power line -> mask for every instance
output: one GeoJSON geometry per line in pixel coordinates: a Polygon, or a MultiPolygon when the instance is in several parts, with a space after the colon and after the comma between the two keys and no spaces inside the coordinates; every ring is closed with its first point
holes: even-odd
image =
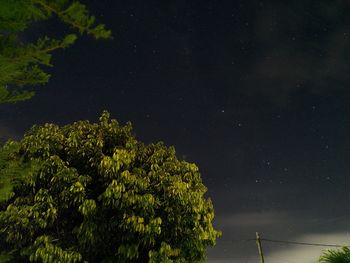
{"type": "Polygon", "coordinates": [[[283,243],[287,244],[302,245],[313,246],[330,247],[349,247],[350,249],[350,246],[339,245],[333,244],[327,244],[315,243],[301,242],[293,241],[279,240],[275,240],[263,238],[260,239],[263,241],[278,243],[283,243]]]}
{"type": "MultiPolygon", "coordinates": [[[[260,238],[261,241],[264,241],[276,243],[283,243],[288,244],[313,246],[330,247],[340,247],[338,248],[346,247],[350,248],[350,244],[349,246],[345,245],[330,244],[318,243],[301,242],[297,241],[279,240],[270,239],[264,238],[260,238]]],[[[236,243],[252,241],[256,241],[256,239],[241,239],[239,240],[232,240],[231,243],[236,243]]]]}
{"type": "MultiPolygon", "coordinates": [[[[349,248],[350,246],[339,245],[335,244],[326,244],[316,243],[302,242],[294,241],[280,240],[276,240],[272,239],[262,238],[258,232],[256,232],[256,243],[257,243],[260,260],[261,263],[264,263],[264,255],[262,251],[261,241],[289,244],[296,245],[312,246],[316,246],[321,247],[319,246],[326,247],[335,247],[339,248],[343,247],[347,247],[349,248]]],[[[287,260],[281,259],[286,262],[292,262],[287,260]]]]}

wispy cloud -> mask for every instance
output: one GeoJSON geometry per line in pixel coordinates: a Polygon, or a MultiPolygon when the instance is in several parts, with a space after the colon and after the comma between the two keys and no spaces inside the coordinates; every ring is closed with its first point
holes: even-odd
{"type": "MultiPolygon", "coordinates": [[[[257,247],[254,240],[255,236],[255,231],[259,231],[263,238],[267,239],[314,243],[345,245],[350,245],[349,222],[349,215],[335,216],[324,216],[316,215],[311,212],[303,211],[276,211],[238,213],[216,218],[216,224],[222,228],[223,236],[218,242],[220,250],[210,249],[208,263],[224,263],[229,262],[246,263],[259,262],[257,247]]],[[[296,245],[263,241],[262,243],[267,263],[274,263],[289,262],[294,263],[298,262],[311,263],[315,263],[322,252],[328,247],[296,245]]]]}
{"type": "MultiPolygon", "coordinates": [[[[266,260],[271,263],[279,263],[284,262],[297,263],[301,262],[308,263],[315,263],[315,262],[323,251],[331,248],[329,247],[310,246],[296,245],[282,246],[279,248],[273,248],[268,244],[266,244],[267,248],[267,253],[265,253],[266,260]]],[[[294,238],[301,242],[329,244],[348,245],[350,244],[350,236],[348,232],[337,232],[333,233],[324,233],[302,235],[294,238]]]]}
{"type": "Polygon", "coordinates": [[[343,8],[348,5],[334,7],[330,13],[331,6],[325,2],[314,7],[312,15],[301,15],[311,4],[307,1],[296,1],[287,6],[278,3],[266,4],[256,16],[254,27],[256,40],[262,48],[251,62],[246,78],[242,78],[241,85],[248,94],[263,94],[280,103],[286,102],[292,93],[302,89],[307,90],[314,94],[324,93],[334,89],[348,87],[349,78],[348,69],[348,60],[349,54],[348,49],[350,41],[346,19],[343,15],[343,8]]]}
{"type": "Polygon", "coordinates": [[[282,212],[273,211],[271,212],[258,212],[240,213],[234,214],[230,216],[226,216],[222,218],[218,218],[217,221],[218,224],[228,227],[236,227],[243,228],[241,227],[260,226],[267,226],[282,222],[286,220],[288,220],[288,218],[287,214],[282,212]]]}

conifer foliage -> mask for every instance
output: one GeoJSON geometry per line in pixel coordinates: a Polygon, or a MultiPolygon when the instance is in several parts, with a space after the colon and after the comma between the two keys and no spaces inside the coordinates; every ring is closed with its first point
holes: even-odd
{"type": "Polygon", "coordinates": [[[97,39],[106,39],[111,38],[111,32],[105,29],[104,24],[96,24],[94,16],[90,15],[85,6],[79,2],[68,0],[0,0],[0,103],[10,103],[29,99],[34,95],[34,91],[27,88],[34,85],[43,84],[47,82],[51,75],[43,70],[43,66],[51,66],[51,54],[54,50],[66,48],[74,43],[77,37],[77,34],[68,34],[62,39],[52,39],[46,36],[40,38],[34,43],[28,43],[22,40],[22,34],[30,27],[33,22],[43,21],[55,16],[68,25],[82,34],[87,34],[92,36],[97,39]]]}
{"type": "Polygon", "coordinates": [[[349,263],[350,261],[350,249],[347,247],[343,247],[343,248],[336,250],[330,250],[324,251],[322,255],[320,257],[318,263],[349,263]]]}
{"type": "Polygon", "coordinates": [[[196,165],[185,161],[177,160],[174,147],[166,147],[163,143],[145,144],[136,140],[132,133],[131,123],[121,127],[116,120],[110,120],[108,112],[104,112],[97,123],[82,121],[61,127],[51,124],[36,126],[26,133],[22,141],[9,141],[3,149],[8,154],[2,156],[3,167],[0,173],[5,170],[12,181],[17,180],[7,197],[0,204],[0,247],[3,251],[0,258],[8,258],[10,262],[89,262],[134,262],[165,263],[204,262],[206,248],[213,245],[220,234],[212,225],[214,213],[211,201],[204,197],[206,189],[201,180],[200,174],[196,165]],[[10,166],[15,167],[9,175],[6,171],[10,166]]]}

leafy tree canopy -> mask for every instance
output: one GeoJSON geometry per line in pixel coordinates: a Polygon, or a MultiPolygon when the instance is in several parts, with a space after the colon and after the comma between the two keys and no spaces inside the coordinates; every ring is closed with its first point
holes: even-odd
{"type": "Polygon", "coordinates": [[[90,35],[97,39],[107,39],[111,37],[111,32],[105,29],[104,24],[95,24],[95,17],[90,15],[84,5],[77,1],[67,0],[0,0],[0,103],[10,103],[29,99],[34,95],[34,91],[26,87],[46,83],[49,79],[50,75],[42,69],[42,66],[51,66],[51,54],[53,50],[65,48],[73,44],[77,38],[77,34],[68,34],[62,39],[52,39],[46,36],[40,38],[34,43],[29,43],[22,41],[21,36],[33,22],[46,20],[54,16],[58,17],[62,21],[79,31],[81,34],[85,33],[90,35]]]}
{"type": "Polygon", "coordinates": [[[7,257],[12,262],[134,262],[167,263],[204,262],[206,247],[213,246],[220,233],[212,227],[214,213],[211,201],[204,197],[206,190],[196,165],[177,159],[174,148],[160,143],[146,145],[136,140],[132,133],[131,123],[121,127],[116,120],[110,120],[108,112],[104,112],[97,123],[81,121],[62,127],[52,124],[34,127],[26,133],[22,141],[9,141],[2,149],[2,160],[0,174],[14,185],[7,184],[5,197],[0,204],[0,249],[0,257],[7,257]]]}

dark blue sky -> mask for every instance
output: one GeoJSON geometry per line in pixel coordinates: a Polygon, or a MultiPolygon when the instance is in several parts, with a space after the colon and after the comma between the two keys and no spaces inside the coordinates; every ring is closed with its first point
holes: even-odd
{"type": "MultiPolygon", "coordinates": [[[[348,235],[350,212],[348,208],[350,155],[350,74],[350,4],[345,1],[201,1],[197,0],[157,1],[83,1],[95,15],[113,31],[114,41],[96,41],[84,36],[72,48],[54,53],[52,77],[48,85],[36,88],[37,94],[31,101],[0,106],[0,138],[19,137],[32,125],[48,122],[63,124],[82,119],[96,120],[104,108],[121,122],[132,121],[137,138],[147,142],[162,141],[176,147],[179,157],[197,163],[201,170],[203,180],[209,189],[208,195],[213,199],[216,215],[215,225],[224,232],[215,249],[210,249],[208,263],[240,262],[257,262],[255,243],[241,241],[254,237],[256,231],[261,231],[263,236],[280,239],[316,242],[350,243],[348,235]]],[[[320,250],[266,245],[266,258],[271,262],[310,262],[317,259],[320,250]]],[[[27,38],[44,33],[58,37],[68,29],[54,21],[44,25],[36,25],[27,38]]]]}

